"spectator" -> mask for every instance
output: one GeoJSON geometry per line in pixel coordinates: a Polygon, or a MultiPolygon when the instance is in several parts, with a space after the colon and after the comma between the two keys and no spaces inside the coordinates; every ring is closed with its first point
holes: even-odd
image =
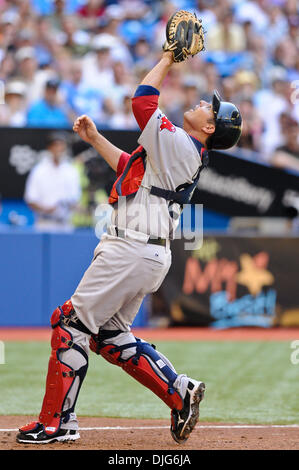
{"type": "Polygon", "coordinates": [[[53,31],[57,32],[61,30],[65,16],[66,12],[66,6],[67,8],[66,1],[64,0],[54,0],[53,2],[52,0],[53,6],[53,10],[54,10],[49,16],[49,21],[53,31]]]}
{"type": "Polygon", "coordinates": [[[136,20],[142,20],[149,11],[149,5],[145,4],[147,3],[154,4],[155,0],[152,1],[148,0],[147,1],[143,0],[119,0],[118,2],[121,7],[122,8],[124,13],[124,17],[127,19],[136,20]]]}
{"type": "Polygon", "coordinates": [[[272,80],[272,86],[270,90],[268,89],[259,90],[254,97],[255,105],[263,119],[265,127],[264,128],[264,132],[261,141],[261,148],[264,158],[269,159],[270,156],[275,148],[282,145],[282,136],[280,130],[279,117],[282,112],[286,112],[289,107],[288,103],[285,97],[285,89],[287,86],[286,70],[280,67],[276,67],[271,70],[272,80]]]}
{"type": "Polygon", "coordinates": [[[99,35],[99,38],[101,38],[101,40],[106,42],[106,44],[111,44],[111,57],[113,61],[120,61],[127,65],[129,67],[133,65],[133,59],[128,47],[123,41],[121,38],[110,34],[104,33],[99,35]]]}
{"type": "Polygon", "coordinates": [[[17,62],[17,66],[18,78],[23,81],[27,88],[27,94],[28,102],[30,102],[37,98],[36,93],[36,81],[38,66],[36,59],[35,52],[33,47],[27,46],[29,47],[23,47],[18,50],[15,56],[17,62]]]}
{"type": "Polygon", "coordinates": [[[217,22],[214,26],[212,26],[207,37],[207,49],[210,51],[218,51],[220,50],[230,52],[239,52],[244,50],[246,45],[246,40],[245,33],[241,25],[238,24],[233,21],[233,12],[229,8],[224,14],[221,18],[221,22],[217,22]]]}
{"type": "Polygon", "coordinates": [[[36,59],[40,67],[53,62],[55,53],[57,32],[54,33],[51,27],[48,17],[39,17],[36,21],[36,27],[32,33],[34,36],[34,40],[30,47],[34,47],[35,51],[36,59]]]}
{"type": "Polygon", "coordinates": [[[6,82],[9,78],[13,76],[13,74],[15,67],[15,59],[13,54],[8,52],[4,57],[3,55],[2,61],[0,65],[0,79],[4,82],[6,82]]]}
{"type": "Polygon", "coordinates": [[[262,120],[257,111],[251,99],[247,98],[242,100],[239,104],[239,108],[242,116],[243,121],[242,128],[242,133],[240,139],[238,143],[238,147],[258,152],[261,144],[260,143],[263,130],[263,124],[262,120]]]}
{"type": "Polygon", "coordinates": [[[253,45],[252,47],[253,40],[255,36],[255,32],[253,28],[252,22],[249,20],[247,20],[242,23],[246,43],[245,48],[247,50],[252,50],[253,45]]]}
{"type": "Polygon", "coordinates": [[[54,77],[54,71],[50,69],[38,69],[38,65],[36,57],[35,49],[32,47],[23,47],[18,50],[16,54],[17,68],[17,78],[25,84],[27,89],[26,94],[27,100],[27,104],[30,105],[35,101],[40,100],[43,94],[44,88],[46,83],[49,79],[54,77]]]}
{"type": "Polygon", "coordinates": [[[131,100],[132,94],[128,94],[123,96],[122,101],[122,105],[120,109],[114,113],[112,117],[109,122],[109,127],[112,129],[135,130],[139,130],[136,120],[132,112],[131,104],[131,100]]]}
{"type": "Polygon", "coordinates": [[[299,19],[298,15],[293,15],[295,16],[291,16],[288,18],[289,30],[289,36],[297,47],[299,46],[299,36],[298,32],[299,24],[299,19]]]}
{"type": "Polygon", "coordinates": [[[298,52],[296,46],[289,36],[279,42],[274,52],[274,60],[276,65],[284,67],[288,71],[294,69],[296,65],[297,56],[298,52]]]}
{"type": "Polygon", "coordinates": [[[251,100],[253,99],[259,87],[259,81],[257,76],[254,71],[248,70],[244,70],[240,69],[234,76],[235,82],[234,80],[235,86],[235,96],[241,99],[247,98],[251,100]]]}
{"type": "Polygon", "coordinates": [[[175,12],[177,8],[176,7],[174,3],[168,0],[167,0],[162,4],[161,9],[162,9],[160,18],[156,25],[154,29],[153,40],[153,45],[156,51],[161,50],[161,44],[163,44],[166,38],[165,32],[167,23],[169,19],[175,12]]]}
{"type": "MultiPolygon", "coordinates": [[[[183,77],[196,77],[199,98],[211,101],[214,89],[218,89],[226,100],[239,102],[249,112],[258,113],[262,122],[262,137],[252,140],[252,131],[248,130],[248,122],[244,123],[244,137],[240,145],[259,150],[260,158],[268,161],[276,148],[284,144],[283,135],[280,129],[280,113],[288,113],[299,123],[299,107],[294,97],[298,93],[292,87],[299,78],[299,67],[298,2],[294,0],[168,0],[163,2],[146,0],[6,0],[0,1],[0,79],[6,83],[21,82],[26,86],[24,95],[8,95],[8,109],[6,118],[3,105],[0,115],[0,125],[21,125],[23,118],[23,103],[25,98],[26,111],[29,117],[37,102],[43,102],[46,82],[57,77],[62,84],[56,94],[55,104],[59,109],[58,125],[61,126],[61,113],[68,118],[85,112],[90,114],[101,126],[120,121],[125,95],[133,93],[136,77],[140,82],[160,55],[165,36],[166,23],[174,11],[180,8],[194,10],[202,20],[206,35],[206,51],[187,61],[171,71],[162,89],[160,103],[161,109],[179,109],[185,103],[183,77]],[[79,58],[82,62],[82,78],[75,79],[77,65],[79,58]],[[58,101],[62,94],[66,102],[58,101]],[[20,113],[14,109],[20,107],[20,113]]],[[[37,120],[44,122],[44,115],[37,120]]]]}
{"type": "Polygon", "coordinates": [[[24,127],[26,124],[26,87],[23,82],[14,81],[7,84],[5,88],[5,102],[0,107],[0,126],[24,127]]]}
{"type": "Polygon", "coordinates": [[[269,83],[269,73],[273,68],[273,62],[270,58],[268,52],[266,44],[265,39],[262,35],[258,36],[256,35],[252,38],[251,45],[251,49],[245,61],[244,68],[248,69],[254,72],[257,76],[259,80],[262,87],[267,87],[271,86],[271,80],[269,83]]]}
{"type": "Polygon", "coordinates": [[[90,30],[96,27],[99,19],[104,14],[105,10],[105,0],[88,0],[85,5],[78,9],[78,14],[82,19],[82,24],[85,28],[90,30]]]}
{"type": "Polygon", "coordinates": [[[123,8],[119,5],[114,4],[107,7],[104,13],[99,22],[100,29],[102,34],[108,34],[118,38],[120,37],[119,32],[120,26],[122,22],[125,18],[125,13],[123,8]]]}
{"type": "Polygon", "coordinates": [[[101,36],[95,36],[91,44],[92,51],[83,58],[83,81],[86,86],[90,86],[94,88],[105,89],[106,86],[113,82],[113,78],[112,61],[111,52],[112,42],[108,42],[105,37],[101,36]]]}
{"type": "Polygon", "coordinates": [[[235,16],[237,21],[243,23],[241,22],[249,21],[251,22],[256,32],[261,33],[266,31],[269,24],[269,18],[265,7],[266,7],[267,0],[256,0],[248,1],[244,1],[235,3],[235,16]]]}
{"type": "Polygon", "coordinates": [[[296,0],[285,0],[283,6],[284,11],[286,16],[289,17],[298,15],[298,1],[296,0]]]}
{"type": "Polygon", "coordinates": [[[71,74],[70,80],[64,81],[61,86],[61,93],[69,107],[72,113],[72,121],[78,116],[82,114],[87,114],[98,124],[105,121],[105,106],[107,105],[104,93],[98,88],[93,88],[86,85],[82,80],[82,63],[79,59],[72,63],[70,72],[71,74]]]}
{"type": "Polygon", "coordinates": [[[59,103],[57,92],[59,85],[59,81],[53,79],[47,82],[45,88],[44,97],[30,106],[27,116],[27,127],[42,127],[63,128],[70,127],[70,122],[64,106],[59,103]]]}
{"type": "Polygon", "coordinates": [[[273,154],[271,159],[271,163],[275,166],[282,168],[299,172],[299,125],[297,121],[288,115],[281,115],[281,122],[283,119],[282,127],[284,142],[282,146],[277,147],[273,154]]]}
{"type": "Polygon", "coordinates": [[[3,50],[7,49],[12,44],[13,44],[16,39],[18,27],[20,20],[20,16],[16,10],[8,10],[3,12],[0,19],[0,48],[3,50]]]}
{"type": "Polygon", "coordinates": [[[203,24],[208,32],[209,30],[210,32],[211,27],[216,24],[217,20],[217,14],[219,9],[219,5],[218,2],[209,0],[197,0],[197,10],[196,12],[198,17],[202,19],[203,24]]]}
{"type": "Polygon", "coordinates": [[[79,57],[88,51],[90,36],[87,32],[83,31],[78,28],[78,18],[75,16],[67,16],[62,19],[62,26],[61,30],[58,34],[58,40],[61,45],[69,52],[75,57],[79,57]]]}
{"type": "Polygon", "coordinates": [[[130,75],[127,69],[123,63],[118,61],[113,63],[112,67],[113,73],[113,81],[106,86],[105,92],[111,101],[111,105],[113,106],[115,110],[122,106],[124,97],[133,93],[133,90],[135,83],[133,83],[130,75]]]}
{"type": "Polygon", "coordinates": [[[276,5],[272,5],[267,8],[269,19],[269,24],[266,31],[264,32],[265,36],[265,40],[270,53],[272,53],[276,46],[283,38],[288,32],[288,22],[286,18],[283,14],[280,6],[276,5]]]}
{"type": "Polygon", "coordinates": [[[145,37],[142,37],[138,39],[138,41],[134,44],[133,49],[133,59],[135,63],[140,65],[142,64],[149,67],[149,68],[153,66],[154,65],[155,57],[152,52],[150,43],[149,43],[145,37]]]}
{"type": "Polygon", "coordinates": [[[66,138],[63,134],[55,132],[49,135],[46,156],[32,169],[26,182],[24,198],[36,216],[36,225],[39,230],[71,230],[71,225],[70,221],[72,212],[79,200],[81,192],[78,173],[71,163],[67,160],[67,149],[66,138]]]}

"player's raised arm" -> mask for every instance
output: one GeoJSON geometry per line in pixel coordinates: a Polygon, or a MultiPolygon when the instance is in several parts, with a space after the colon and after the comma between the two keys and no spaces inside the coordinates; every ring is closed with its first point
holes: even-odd
{"type": "Polygon", "coordinates": [[[160,60],[153,68],[145,77],[142,81],[140,85],[155,87],[159,92],[163,82],[173,63],[174,63],[173,58],[172,52],[166,50],[163,54],[160,60]]]}
{"type": "Polygon", "coordinates": [[[98,132],[93,120],[86,115],[82,115],[76,119],[73,126],[73,130],[86,142],[90,144],[105,160],[110,166],[113,170],[117,171],[118,164],[122,155],[126,155],[127,154],[114,145],[98,132]]]}
{"type": "Polygon", "coordinates": [[[151,71],[145,77],[137,89],[132,102],[133,113],[142,131],[158,106],[158,99],[161,86],[170,68],[174,62],[183,62],[188,56],[193,56],[199,52],[204,48],[204,37],[201,20],[198,20],[195,14],[193,15],[186,11],[180,10],[173,15],[168,22],[166,30],[166,40],[163,46],[164,52],[161,59],[151,71]]]}
{"type": "Polygon", "coordinates": [[[172,52],[164,52],[162,57],[156,65],[146,76],[138,87],[132,100],[132,109],[136,120],[141,130],[143,130],[151,117],[158,107],[158,100],[160,92],[159,91],[164,80],[173,62],[172,56],[172,52]]]}

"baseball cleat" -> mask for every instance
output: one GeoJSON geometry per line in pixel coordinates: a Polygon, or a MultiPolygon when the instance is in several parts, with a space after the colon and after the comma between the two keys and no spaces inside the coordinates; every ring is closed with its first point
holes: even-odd
{"type": "Polygon", "coordinates": [[[186,442],[194,428],[199,419],[199,405],[202,400],[204,396],[205,388],[205,384],[202,382],[200,382],[190,379],[187,388],[184,400],[184,404],[182,410],[173,409],[171,412],[171,426],[170,431],[173,438],[177,443],[181,444],[186,442]]]}
{"type": "Polygon", "coordinates": [[[59,431],[55,436],[51,436],[45,433],[43,425],[39,424],[35,430],[27,432],[21,432],[16,436],[16,440],[18,443],[35,444],[47,444],[51,443],[58,442],[74,441],[80,438],[80,434],[77,430],[61,429],[59,431]]]}

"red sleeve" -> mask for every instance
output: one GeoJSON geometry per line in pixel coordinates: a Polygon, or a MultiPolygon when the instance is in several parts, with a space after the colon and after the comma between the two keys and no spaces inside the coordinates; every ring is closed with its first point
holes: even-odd
{"type": "Polygon", "coordinates": [[[132,107],[135,118],[141,130],[143,130],[151,117],[158,107],[159,91],[153,87],[148,86],[144,85],[140,85],[137,89],[136,93],[132,100],[132,107]]]}
{"type": "Polygon", "coordinates": [[[118,178],[121,175],[126,164],[130,157],[130,155],[128,153],[124,152],[122,152],[119,159],[117,168],[117,172],[116,173],[118,178]]]}

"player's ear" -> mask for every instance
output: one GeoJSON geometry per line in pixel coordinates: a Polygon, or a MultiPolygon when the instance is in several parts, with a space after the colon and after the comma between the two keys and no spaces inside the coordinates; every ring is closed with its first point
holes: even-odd
{"type": "Polygon", "coordinates": [[[210,135],[214,133],[215,131],[215,124],[211,122],[207,122],[202,128],[202,129],[205,133],[210,135]]]}

